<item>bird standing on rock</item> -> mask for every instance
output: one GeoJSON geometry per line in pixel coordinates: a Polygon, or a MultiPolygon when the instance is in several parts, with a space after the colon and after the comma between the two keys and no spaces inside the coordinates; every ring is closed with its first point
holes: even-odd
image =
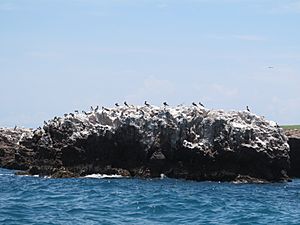
{"type": "Polygon", "coordinates": [[[165,106],[170,106],[166,103],[168,102],[163,102],[164,107],[165,106]]]}
{"type": "Polygon", "coordinates": [[[99,107],[98,104],[95,109],[95,112],[98,111],[99,107]]]}
{"type": "Polygon", "coordinates": [[[117,103],[114,104],[116,105],[114,106],[119,107],[119,104],[117,103]]]}
{"type": "Polygon", "coordinates": [[[146,101],[145,100],[144,104],[149,107],[151,105],[146,101]]]}
{"type": "Polygon", "coordinates": [[[78,114],[80,112],[77,110],[73,111],[78,114]]]}
{"type": "Polygon", "coordinates": [[[128,107],[129,107],[129,106],[126,101],[124,101],[124,105],[128,107]]]}
{"type": "Polygon", "coordinates": [[[94,110],[92,106],[90,107],[91,111],[95,111],[94,110]]]}
{"type": "Polygon", "coordinates": [[[192,105],[197,107],[197,104],[194,102],[192,102],[192,105]]]}
{"type": "Polygon", "coordinates": [[[102,106],[102,110],[104,110],[109,111],[109,109],[102,106]]]}
{"type": "Polygon", "coordinates": [[[246,109],[249,113],[250,111],[250,110],[248,106],[246,106],[246,109]]]}
{"type": "Polygon", "coordinates": [[[199,101],[199,105],[203,107],[206,107],[200,102],[199,101]]]}

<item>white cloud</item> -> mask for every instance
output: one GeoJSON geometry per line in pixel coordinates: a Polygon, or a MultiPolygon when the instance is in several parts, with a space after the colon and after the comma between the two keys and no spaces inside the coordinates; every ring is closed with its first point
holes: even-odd
{"type": "Polygon", "coordinates": [[[156,49],[150,48],[141,48],[137,47],[127,48],[117,47],[109,47],[105,48],[99,48],[91,49],[91,51],[94,51],[98,53],[113,54],[144,54],[159,53],[160,51],[156,49]]]}
{"type": "Polygon", "coordinates": [[[1,3],[0,6],[0,11],[12,11],[16,9],[16,6],[14,4],[7,2],[5,3],[1,3]]]}
{"type": "Polygon", "coordinates": [[[164,9],[168,7],[169,5],[165,3],[160,3],[156,5],[158,6],[157,7],[160,9],[164,9]]]}
{"type": "Polygon", "coordinates": [[[231,37],[235,39],[237,39],[247,41],[265,41],[266,39],[266,38],[261,36],[255,35],[232,35],[231,37]]]}
{"type": "Polygon", "coordinates": [[[300,13],[300,0],[285,0],[287,1],[282,1],[278,4],[274,6],[271,10],[271,12],[276,13],[300,13]]]}
{"type": "Polygon", "coordinates": [[[220,84],[215,83],[210,86],[211,91],[216,94],[224,97],[231,97],[229,98],[237,96],[239,94],[239,90],[236,88],[227,87],[227,86],[220,84]]]}
{"type": "Polygon", "coordinates": [[[213,35],[207,35],[208,38],[220,40],[230,40],[234,39],[244,41],[256,41],[254,42],[261,41],[266,41],[267,39],[268,38],[259,35],[249,34],[236,34],[226,35],[220,34],[222,35],[211,34],[213,35]]]}
{"type": "Polygon", "coordinates": [[[268,115],[273,119],[277,118],[278,122],[283,125],[288,124],[299,124],[300,122],[299,118],[300,104],[300,99],[298,96],[287,98],[281,97],[283,96],[277,97],[279,96],[273,96],[269,103],[267,103],[266,110],[268,112],[267,115],[268,115]]]}
{"type": "Polygon", "coordinates": [[[172,99],[172,96],[176,93],[176,89],[174,85],[171,81],[164,79],[157,78],[153,76],[150,76],[146,78],[138,89],[132,92],[133,93],[129,95],[125,98],[130,102],[135,103],[140,103],[144,101],[145,100],[153,101],[154,104],[161,104],[159,103],[165,101],[168,99],[172,99]]]}
{"type": "Polygon", "coordinates": [[[26,55],[33,58],[38,59],[49,59],[54,60],[61,59],[65,58],[65,54],[61,52],[49,51],[29,51],[31,52],[27,52],[26,55]]]}

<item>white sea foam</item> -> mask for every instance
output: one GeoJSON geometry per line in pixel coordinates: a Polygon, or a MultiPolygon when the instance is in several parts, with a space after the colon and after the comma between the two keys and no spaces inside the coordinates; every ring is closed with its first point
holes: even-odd
{"type": "Polygon", "coordinates": [[[31,175],[25,174],[27,175],[19,175],[17,176],[24,177],[39,177],[39,175],[31,175]]]}
{"type": "Polygon", "coordinates": [[[0,176],[14,176],[14,174],[0,174],[0,176]]]}
{"type": "Polygon", "coordinates": [[[85,178],[89,178],[100,179],[110,179],[114,178],[113,179],[119,178],[123,178],[125,177],[120,175],[114,174],[115,175],[100,174],[93,174],[85,176],[85,178]]]}
{"type": "Polygon", "coordinates": [[[162,173],[161,175],[160,173],[160,179],[164,179],[168,177],[166,175],[162,173]]]}

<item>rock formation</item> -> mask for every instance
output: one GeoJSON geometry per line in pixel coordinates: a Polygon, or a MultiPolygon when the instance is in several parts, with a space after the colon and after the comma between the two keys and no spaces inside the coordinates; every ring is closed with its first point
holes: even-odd
{"type": "Polygon", "coordinates": [[[285,131],[285,132],[288,138],[288,143],[290,147],[290,158],[291,164],[290,168],[288,172],[289,176],[299,178],[300,176],[300,130],[296,129],[289,129],[285,131]]]}
{"type": "Polygon", "coordinates": [[[201,106],[181,107],[131,106],[127,107],[105,108],[82,113],[68,114],[61,118],[57,117],[45,123],[43,127],[34,130],[24,129],[0,129],[0,167],[23,170],[27,173],[56,177],[75,177],[98,173],[103,174],[115,174],[133,177],[158,177],[162,174],[172,178],[179,178],[195,180],[240,181],[279,181],[287,179],[287,171],[290,165],[289,152],[289,145],[282,129],[274,122],[270,121],[246,111],[235,111],[225,112],[221,110],[209,110],[201,106]]]}

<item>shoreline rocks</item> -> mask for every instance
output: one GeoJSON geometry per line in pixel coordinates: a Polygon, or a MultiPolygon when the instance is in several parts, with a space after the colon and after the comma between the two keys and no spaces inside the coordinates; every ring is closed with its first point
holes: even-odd
{"type": "Polygon", "coordinates": [[[257,182],[272,182],[288,180],[287,172],[290,166],[290,160],[288,140],[283,131],[275,122],[270,121],[246,111],[235,111],[225,112],[221,110],[210,110],[200,106],[180,107],[131,106],[127,107],[106,108],[89,112],[70,114],[47,121],[42,128],[34,129],[16,129],[0,128],[0,167],[22,170],[29,174],[56,177],[78,177],[93,174],[116,174],[128,177],[160,177],[162,173],[168,177],[201,181],[205,180],[218,181],[257,182]]]}

